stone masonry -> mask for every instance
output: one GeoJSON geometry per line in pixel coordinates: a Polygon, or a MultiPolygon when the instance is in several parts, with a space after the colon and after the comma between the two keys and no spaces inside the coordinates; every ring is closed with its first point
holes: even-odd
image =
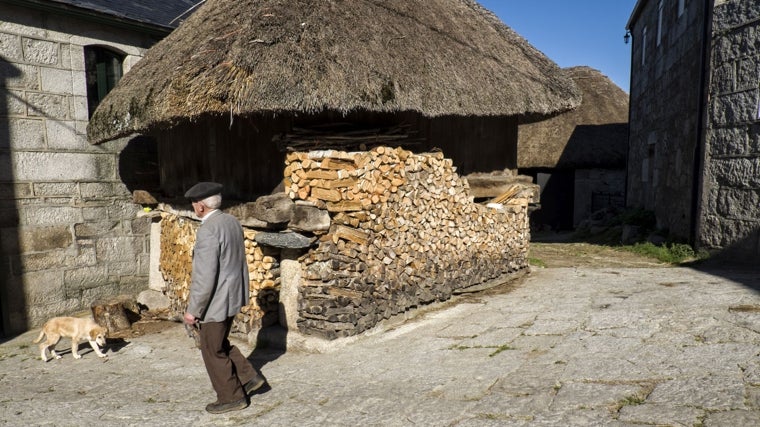
{"type": "Polygon", "coordinates": [[[756,260],[760,257],[760,3],[753,1],[716,2],[713,19],[713,30],[709,118],[706,133],[706,167],[704,171],[704,200],[701,218],[700,243],[709,247],[728,248],[756,260]]]}
{"type": "Polygon", "coordinates": [[[88,120],[84,49],[88,45],[108,46],[125,54],[124,71],[128,70],[155,40],[128,30],[3,4],[0,25],[0,173],[0,311],[2,315],[0,334],[26,330],[39,325],[52,316],[86,309],[99,297],[137,291],[146,287],[148,278],[150,219],[137,217],[139,207],[131,202],[131,196],[119,174],[119,154],[129,141],[123,140],[92,147],[85,139],[88,120]]]}
{"type": "Polygon", "coordinates": [[[633,41],[631,63],[630,106],[627,205],[654,211],[660,228],[668,230],[673,235],[688,239],[692,223],[692,189],[697,178],[694,171],[695,151],[699,143],[700,77],[701,73],[699,57],[702,44],[703,2],[689,1],[683,13],[679,16],[675,1],[664,1],[662,33],[657,43],[658,1],[644,1],[640,14],[630,28],[633,41]]]}

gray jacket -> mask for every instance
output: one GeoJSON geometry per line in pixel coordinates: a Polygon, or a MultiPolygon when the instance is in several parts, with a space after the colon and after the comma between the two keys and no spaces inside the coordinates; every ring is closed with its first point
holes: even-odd
{"type": "Polygon", "coordinates": [[[243,306],[249,303],[249,275],[246,261],[243,230],[236,217],[219,211],[213,211],[202,224],[198,230],[193,255],[191,287],[187,311],[203,322],[221,322],[237,314],[243,306]]]}

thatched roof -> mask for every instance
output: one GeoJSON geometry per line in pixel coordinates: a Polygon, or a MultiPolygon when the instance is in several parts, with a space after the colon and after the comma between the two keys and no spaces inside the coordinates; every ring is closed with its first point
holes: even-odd
{"type": "Polygon", "coordinates": [[[574,80],[582,92],[583,99],[581,105],[576,109],[546,120],[520,126],[518,132],[518,168],[621,168],[625,166],[627,150],[629,99],[628,94],[597,70],[587,67],[572,67],[565,70],[568,76],[574,80]]]}
{"type": "Polygon", "coordinates": [[[310,113],[328,110],[342,112],[361,111],[384,112],[414,111],[429,117],[445,115],[520,115],[531,118],[553,114],[573,108],[581,101],[577,89],[550,60],[476,2],[469,0],[209,0],[167,37],[149,50],[99,106],[88,127],[88,137],[95,143],[148,130],[153,126],[168,127],[180,120],[193,120],[204,114],[224,115],[310,113]]]}

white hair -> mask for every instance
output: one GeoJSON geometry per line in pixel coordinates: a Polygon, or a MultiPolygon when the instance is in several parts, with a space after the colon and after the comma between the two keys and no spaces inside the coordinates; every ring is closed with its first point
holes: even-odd
{"type": "Polygon", "coordinates": [[[200,201],[203,205],[210,209],[219,209],[219,206],[220,208],[222,202],[222,198],[221,194],[216,194],[205,198],[200,201]]]}

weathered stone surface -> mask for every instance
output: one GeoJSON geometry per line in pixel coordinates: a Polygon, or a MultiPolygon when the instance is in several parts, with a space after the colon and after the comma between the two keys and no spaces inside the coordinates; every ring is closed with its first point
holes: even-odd
{"type": "Polygon", "coordinates": [[[67,181],[90,180],[107,180],[114,176],[115,164],[115,157],[108,155],[97,155],[74,153],[35,152],[15,152],[11,156],[15,169],[15,180],[20,181],[67,181]]]}
{"type": "Polygon", "coordinates": [[[86,239],[94,237],[103,237],[107,236],[112,237],[117,235],[121,230],[119,221],[101,221],[99,222],[90,222],[74,224],[74,233],[78,239],[86,239]]]}
{"type": "Polygon", "coordinates": [[[17,250],[22,253],[33,252],[39,252],[69,247],[73,243],[73,238],[69,227],[65,225],[57,225],[59,226],[39,227],[22,227],[17,229],[19,246],[17,250]]]}
{"type": "Polygon", "coordinates": [[[126,256],[133,260],[139,254],[143,252],[143,245],[146,239],[137,237],[128,237],[115,237],[98,239],[96,243],[96,252],[99,260],[104,261],[116,261],[123,260],[126,256]]]}
{"type": "MultiPolygon", "coordinates": [[[[6,105],[7,114],[10,116],[16,115],[17,116],[26,115],[27,110],[27,106],[25,100],[25,95],[23,91],[11,89],[7,90],[6,105]]],[[[9,141],[7,142],[0,142],[0,146],[7,145],[9,141]]],[[[2,66],[0,63],[0,70],[2,66]]]]}
{"type": "Polygon", "coordinates": [[[24,38],[22,42],[24,46],[24,59],[28,62],[47,65],[55,65],[58,63],[59,53],[59,44],[57,43],[44,40],[40,40],[24,38]]]}
{"type": "Polygon", "coordinates": [[[32,206],[20,208],[19,211],[25,215],[26,225],[51,226],[56,226],[60,224],[70,224],[77,223],[82,221],[82,214],[81,209],[75,207],[65,206],[46,206],[32,206]]]}
{"type": "Polygon", "coordinates": [[[705,410],[688,406],[678,406],[663,404],[656,404],[647,403],[638,405],[625,405],[619,410],[620,415],[619,420],[623,422],[632,423],[639,423],[645,425],[666,425],[670,424],[681,425],[699,425],[701,420],[705,414],[705,410]]]}
{"type": "Polygon", "coordinates": [[[54,150],[91,150],[92,148],[87,144],[85,136],[77,132],[76,125],[73,120],[58,120],[60,121],[46,120],[47,139],[48,147],[54,150]]]}
{"type": "Polygon", "coordinates": [[[70,114],[68,98],[63,95],[44,93],[31,92],[27,94],[27,100],[29,104],[29,115],[42,117],[50,119],[70,119],[70,114]]]}
{"type": "Polygon", "coordinates": [[[658,385],[646,400],[653,403],[668,404],[675,402],[681,402],[687,405],[708,410],[725,410],[744,407],[744,384],[739,377],[710,376],[706,377],[690,378],[668,381],[658,385]],[[721,394],[716,394],[713,390],[721,390],[721,394]]]}
{"type": "Polygon", "coordinates": [[[38,196],[49,197],[75,197],[78,192],[78,187],[76,182],[39,182],[34,184],[33,182],[34,194],[38,196]]]}
{"type": "Polygon", "coordinates": [[[292,219],[294,205],[293,201],[284,193],[276,193],[278,194],[263,196],[259,197],[252,206],[249,203],[249,215],[255,218],[268,223],[277,224],[287,223],[292,219]]]}
{"type": "MultiPolygon", "coordinates": [[[[706,427],[733,426],[755,426],[760,425],[760,413],[756,410],[732,410],[730,411],[726,411],[710,412],[705,418],[703,424],[706,427]]],[[[698,423],[694,423],[694,425],[698,425],[698,423]]]]}
{"type": "Polygon", "coordinates": [[[163,291],[166,287],[166,283],[160,271],[161,245],[160,241],[161,235],[161,226],[160,222],[152,222],[150,226],[150,240],[149,263],[149,289],[156,291],[163,291]]]}
{"type": "Polygon", "coordinates": [[[11,64],[4,61],[0,63],[0,81],[4,82],[6,87],[31,90],[39,90],[38,67],[22,64],[11,64]]]}
{"type": "Polygon", "coordinates": [[[279,298],[280,302],[279,319],[279,324],[286,327],[288,330],[293,331],[297,330],[298,312],[298,300],[299,288],[301,281],[301,269],[300,264],[297,260],[283,259],[281,262],[281,282],[279,298]]]}
{"type": "Polygon", "coordinates": [[[141,292],[137,297],[137,302],[145,306],[150,310],[163,309],[168,308],[170,303],[169,298],[161,292],[154,290],[150,289],[141,292]]]}
{"type": "Polygon", "coordinates": [[[19,60],[23,59],[23,52],[19,36],[14,34],[0,33],[0,56],[4,57],[8,61],[19,60]]]}
{"type": "Polygon", "coordinates": [[[296,230],[312,232],[319,231],[325,231],[329,230],[331,223],[330,215],[328,211],[312,206],[300,204],[295,204],[293,212],[293,218],[289,224],[289,228],[296,230]]]}
{"type": "Polygon", "coordinates": [[[0,145],[7,145],[15,149],[23,150],[40,149],[45,148],[45,140],[43,124],[43,120],[27,119],[17,119],[0,122],[0,135],[8,135],[8,138],[3,138],[4,142],[0,142],[0,145]]]}
{"type": "Polygon", "coordinates": [[[263,245],[280,248],[287,248],[294,249],[307,248],[313,243],[314,239],[307,237],[295,232],[290,231],[286,232],[277,233],[267,232],[258,232],[255,236],[255,241],[260,244],[263,245]]]}
{"type": "Polygon", "coordinates": [[[106,266],[102,265],[101,266],[83,267],[64,271],[64,283],[66,290],[66,294],[67,298],[75,298],[80,295],[83,289],[95,288],[108,282],[108,271],[106,266]]]}
{"type": "Polygon", "coordinates": [[[48,269],[66,268],[77,267],[92,266],[97,263],[93,249],[89,247],[79,247],[74,251],[67,249],[50,250],[43,252],[36,252],[23,254],[18,257],[18,265],[14,260],[12,268],[15,274],[20,274],[32,271],[40,271],[48,269]]]}
{"type": "Polygon", "coordinates": [[[66,70],[42,67],[40,70],[41,90],[48,92],[69,94],[72,90],[72,74],[71,70],[66,70]]]}

